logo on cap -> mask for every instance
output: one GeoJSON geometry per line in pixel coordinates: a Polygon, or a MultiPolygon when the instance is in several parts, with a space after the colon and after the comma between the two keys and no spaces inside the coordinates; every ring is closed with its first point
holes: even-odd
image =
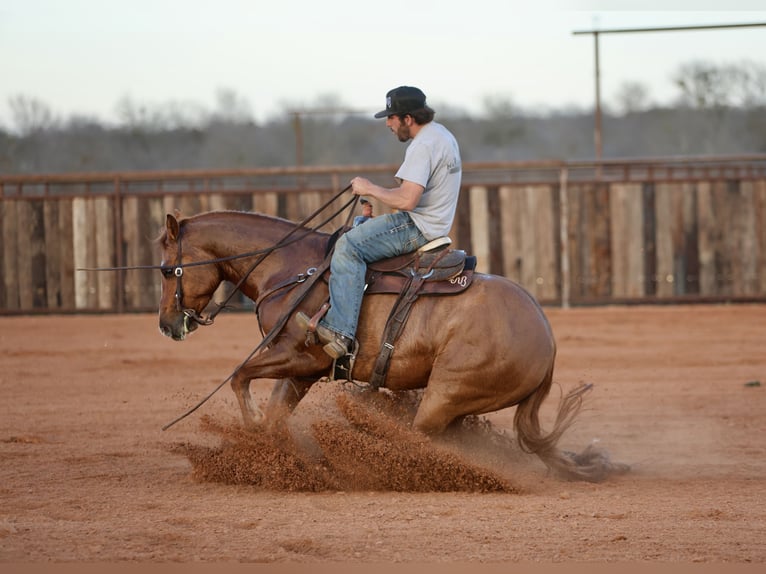
{"type": "Polygon", "coordinates": [[[386,99],[386,105],[387,109],[390,109],[392,106],[392,100],[391,96],[388,96],[386,99]]]}

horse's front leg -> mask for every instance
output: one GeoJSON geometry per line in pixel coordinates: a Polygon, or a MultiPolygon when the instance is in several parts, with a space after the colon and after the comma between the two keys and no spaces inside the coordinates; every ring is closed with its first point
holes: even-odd
{"type": "Polygon", "coordinates": [[[231,387],[239,403],[245,426],[249,428],[259,428],[283,419],[291,413],[306,394],[313,383],[329,368],[331,360],[317,347],[311,350],[319,349],[318,354],[292,345],[277,345],[260,354],[241,367],[232,378],[231,387]],[[255,378],[277,379],[266,409],[266,414],[255,405],[250,390],[250,382],[255,378]]]}
{"type": "Polygon", "coordinates": [[[263,425],[265,418],[264,413],[254,404],[250,390],[250,383],[252,379],[244,377],[239,373],[232,378],[231,387],[236,397],[241,410],[244,424],[247,428],[253,429],[263,425]]]}

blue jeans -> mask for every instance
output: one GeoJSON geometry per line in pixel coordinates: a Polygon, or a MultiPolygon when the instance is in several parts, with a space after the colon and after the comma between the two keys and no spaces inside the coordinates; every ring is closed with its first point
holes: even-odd
{"type": "Polygon", "coordinates": [[[331,308],[321,322],[324,326],[336,332],[353,339],[355,335],[365,286],[366,267],[368,263],[414,251],[428,241],[404,211],[374,217],[348,231],[337,241],[331,263],[331,274],[329,282],[331,308]]]}

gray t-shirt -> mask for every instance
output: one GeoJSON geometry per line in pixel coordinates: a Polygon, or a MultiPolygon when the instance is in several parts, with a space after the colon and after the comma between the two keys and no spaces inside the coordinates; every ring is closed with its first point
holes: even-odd
{"type": "Polygon", "coordinates": [[[447,235],[451,229],[457,205],[461,182],[462,170],[459,148],[454,136],[442,125],[433,121],[423,126],[407,148],[404,160],[396,174],[397,179],[414,182],[424,187],[424,191],[417,206],[409,213],[413,221],[428,240],[447,235]]]}

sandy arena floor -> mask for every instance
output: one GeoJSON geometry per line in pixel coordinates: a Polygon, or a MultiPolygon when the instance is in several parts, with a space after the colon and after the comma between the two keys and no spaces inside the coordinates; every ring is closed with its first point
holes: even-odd
{"type": "MultiPolygon", "coordinates": [[[[563,438],[561,447],[579,451],[594,439],[610,451],[613,460],[632,464],[632,471],[597,484],[565,482],[552,477],[535,457],[518,452],[510,438],[490,448],[475,444],[461,454],[402,433],[402,451],[419,462],[397,481],[374,464],[380,454],[366,450],[368,437],[345,433],[337,410],[351,394],[334,383],[318,383],[290,421],[290,429],[302,440],[316,432],[348,454],[347,476],[367,476],[356,488],[353,481],[315,482],[280,465],[295,464],[239,432],[239,411],[228,385],[195,413],[167,431],[160,430],[224,379],[258,342],[254,318],[247,314],[225,315],[181,344],[160,336],[154,316],[0,317],[0,562],[208,561],[285,562],[644,562],[763,563],[766,554],[766,305],[579,308],[573,310],[547,309],[560,347],[555,378],[565,392],[584,382],[595,384],[574,427],[563,438]],[[445,487],[459,492],[417,492],[445,487]]],[[[485,418],[493,432],[512,429],[512,409],[485,418]]],[[[258,380],[251,389],[259,402],[267,399],[271,384],[258,380]]],[[[560,391],[555,387],[543,412],[547,428],[560,391]]]]}

